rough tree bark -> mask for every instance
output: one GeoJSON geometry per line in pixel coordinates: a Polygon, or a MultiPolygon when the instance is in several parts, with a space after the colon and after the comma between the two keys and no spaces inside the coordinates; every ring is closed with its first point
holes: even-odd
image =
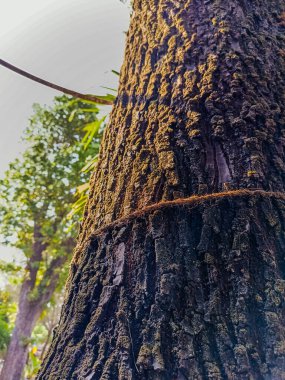
{"type": "Polygon", "coordinates": [[[285,5],[283,0],[147,0],[134,0],[124,64],[121,72],[119,92],[103,142],[98,166],[92,178],[92,188],[70,275],[60,321],[51,347],[38,376],[40,380],[96,379],[285,379],[285,199],[284,195],[285,175],[284,153],[285,137],[285,5]]]}

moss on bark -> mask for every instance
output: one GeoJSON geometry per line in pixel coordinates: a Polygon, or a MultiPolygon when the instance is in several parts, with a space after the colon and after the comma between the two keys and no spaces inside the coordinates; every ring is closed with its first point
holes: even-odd
{"type": "Polygon", "coordinates": [[[125,60],[121,71],[119,92],[103,141],[98,166],[92,178],[92,186],[72,268],[59,327],[38,378],[42,380],[82,379],[129,380],[236,379],[285,379],[285,316],[284,195],[285,54],[284,1],[240,0],[187,1],[165,0],[133,0],[134,9],[127,41],[125,60]],[[188,202],[178,199],[206,195],[188,202]]]}
{"type": "Polygon", "coordinates": [[[210,200],[196,206],[182,205],[155,210],[119,226],[107,229],[100,235],[91,236],[78,266],[73,265],[66,299],[59,326],[51,348],[38,379],[115,379],[241,379],[283,379],[285,371],[285,320],[284,316],[285,294],[285,237],[284,233],[285,213],[285,201],[258,195],[210,200]]]}

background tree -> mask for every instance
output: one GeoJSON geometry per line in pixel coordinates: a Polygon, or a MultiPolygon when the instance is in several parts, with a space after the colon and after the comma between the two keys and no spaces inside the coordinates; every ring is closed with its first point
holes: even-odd
{"type": "MultiPolygon", "coordinates": [[[[54,107],[50,108],[34,105],[35,112],[25,133],[24,139],[27,144],[27,148],[22,157],[11,164],[4,179],[0,181],[1,202],[0,209],[1,224],[0,231],[4,239],[4,243],[17,248],[22,251],[25,257],[26,264],[22,279],[18,305],[18,311],[14,329],[6,355],[0,378],[4,380],[19,380],[26,362],[29,343],[34,326],[52,298],[54,292],[62,289],[68,270],[67,264],[70,259],[74,244],[79,216],[75,209],[71,211],[77,187],[81,192],[87,189],[86,181],[89,175],[81,169],[98,149],[101,133],[105,118],[98,119],[98,108],[93,104],[88,104],[63,96],[55,98],[54,107]]],[[[88,166],[95,164],[93,160],[88,166]]]]}
{"type": "Polygon", "coordinates": [[[24,372],[24,377],[27,379],[34,379],[40,367],[42,361],[51,342],[53,331],[55,330],[58,323],[61,308],[63,300],[63,288],[61,290],[54,293],[51,301],[47,304],[46,308],[37,322],[33,330],[30,341],[28,356],[24,372]]]}
{"type": "Polygon", "coordinates": [[[64,379],[238,379],[285,379],[285,279],[284,190],[285,56],[284,1],[239,0],[213,1],[133,0],[133,11],[118,95],[104,138],[97,168],[93,176],[89,200],[69,279],[67,292],[58,329],[38,377],[43,380],[64,379]]]}
{"type": "Polygon", "coordinates": [[[0,352],[4,350],[7,346],[9,341],[10,334],[9,323],[9,318],[6,305],[9,304],[9,295],[6,294],[2,292],[0,294],[0,300],[1,304],[0,309],[0,352]]]}
{"type": "Polygon", "coordinates": [[[1,260],[0,261],[0,371],[2,368],[3,364],[6,353],[10,340],[11,333],[13,330],[14,325],[17,306],[16,305],[18,297],[19,292],[18,290],[19,278],[22,268],[21,266],[14,263],[13,262],[7,263],[1,260]]]}
{"type": "Polygon", "coordinates": [[[9,343],[11,330],[11,314],[13,314],[15,309],[15,305],[13,303],[9,292],[1,290],[0,293],[0,354],[1,362],[3,359],[3,353],[6,350],[9,343]]]}

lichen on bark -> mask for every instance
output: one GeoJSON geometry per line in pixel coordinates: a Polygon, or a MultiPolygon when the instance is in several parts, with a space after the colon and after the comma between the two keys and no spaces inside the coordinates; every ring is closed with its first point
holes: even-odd
{"type": "Polygon", "coordinates": [[[43,366],[38,376],[38,380],[87,379],[115,380],[252,379],[274,380],[285,379],[285,290],[284,221],[285,215],[284,194],[285,54],[284,1],[240,0],[134,0],[118,94],[103,141],[98,166],[92,177],[90,194],[71,271],[59,327],[43,366]]]}
{"type": "Polygon", "coordinates": [[[285,371],[285,332],[284,315],[285,293],[285,243],[283,226],[285,221],[285,199],[267,198],[261,195],[249,195],[215,199],[196,206],[184,206],[166,207],[158,211],[153,210],[141,217],[104,231],[99,235],[91,236],[78,267],[74,263],[60,323],[50,351],[38,379],[170,379],[283,379],[285,371]]]}
{"type": "Polygon", "coordinates": [[[88,234],[89,226],[101,226],[136,209],[163,200],[169,200],[194,194],[221,191],[227,182],[233,188],[261,188],[265,190],[284,191],[284,134],[283,127],[285,120],[284,78],[285,64],[285,29],[281,22],[285,6],[282,0],[266,1],[197,1],[143,0],[135,1],[127,43],[124,63],[121,72],[119,93],[103,143],[98,168],[92,179],[93,186],[84,224],[84,236],[88,234]]]}

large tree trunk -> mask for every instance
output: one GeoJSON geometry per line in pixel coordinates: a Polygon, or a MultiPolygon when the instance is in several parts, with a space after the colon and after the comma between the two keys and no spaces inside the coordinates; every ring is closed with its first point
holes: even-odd
{"type": "Polygon", "coordinates": [[[98,166],[92,180],[92,189],[72,267],[59,327],[38,378],[46,380],[65,379],[285,379],[285,198],[283,194],[285,182],[284,148],[285,96],[285,5],[283,0],[206,0],[133,0],[134,7],[121,76],[119,93],[103,143],[98,166]]]}

